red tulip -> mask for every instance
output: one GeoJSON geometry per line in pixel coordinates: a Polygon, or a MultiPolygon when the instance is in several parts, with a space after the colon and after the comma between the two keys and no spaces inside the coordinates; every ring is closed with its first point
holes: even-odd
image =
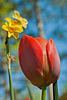
{"type": "Polygon", "coordinates": [[[27,98],[26,98],[25,100],[31,100],[27,98]]]}
{"type": "Polygon", "coordinates": [[[32,83],[33,84],[38,87],[42,86],[42,84],[46,83],[47,86],[52,83],[56,82],[58,80],[60,73],[60,59],[56,48],[54,43],[52,39],[51,38],[48,42],[46,39],[39,37],[34,38],[30,36],[24,35],[23,36],[21,39],[19,46],[19,59],[20,65],[22,70],[25,75],[32,83]]]}

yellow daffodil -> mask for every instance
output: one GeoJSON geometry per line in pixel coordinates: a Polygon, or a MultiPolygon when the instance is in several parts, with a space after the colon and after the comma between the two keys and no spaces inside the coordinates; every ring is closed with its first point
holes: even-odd
{"type": "Polygon", "coordinates": [[[8,22],[5,22],[5,25],[2,26],[3,29],[7,31],[8,31],[8,37],[11,38],[9,37],[14,36],[16,40],[19,36],[19,33],[23,32],[23,27],[26,28],[27,28],[27,25],[28,23],[26,19],[21,17],[22,16],[20,16],[18,11],[14,11],[15,13],[16,14],[12,16],[16,19],[18,20],[13,20],[10,18],[8,17],[4,19],[8,22]]]}
{"type": "Polygon", "coordinates": [[[6,22],[5,21],[5,25],[2,26],[3,29],[7,31],[8,31],[8,37],[10,38],[12,36],[16,37],[15,38],[16,40],[19,36],[19,32],[20,34],[23,30],[23,28],[22,27],[14,26],[11,25],[6,22]]]}
{"type": "Polygon", "coordinates": [[[15,15],[11,16],[21,22],[22,27],[27,28],[28,21],[24,18],[21,17],[18,11],[14,10],[15,15]]]}

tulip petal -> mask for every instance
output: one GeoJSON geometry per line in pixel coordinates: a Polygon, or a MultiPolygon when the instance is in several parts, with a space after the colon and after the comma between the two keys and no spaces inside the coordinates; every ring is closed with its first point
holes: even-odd
{"type": "Polygon", "coordinates": [[[40,79],[40,77],[42,77],[43,72],[42,68],[43,58],[43,53],[41,47],[39,43],[35,38],[25,35],[23,35],[23,37],[21,39],[19,46],[19,60],[21,68],[25,75],[34,85],[39,86],[43,83],[40,79]]]}
{"type": "Polygon", "coordinates": [[[41,48],[43,52],[43,65],[42,66],[45,72],[48,72],[49,70],[48,66],[47,55],[46,46],[48,42],[46,39],[39,37],[34,38],[40,43],[41,48]]]}
{"type": "Polygon", "coordinates": [[[46,50],[46,45],[48,41],[46,39],[39,37],[34,38],[39,42],[43,52],[44,53],[46,52],[43,50],[46,50]]]}
{"type": "Polygon", "coordinates": [[[60,72],[60,59],[55,45],[52,39],[50,39],[49,42],[48,42],[46,47],[47,51],[48,59],[50,67],[51,75],[52,73],[51,77],[53,82],[57,80],[59,78],[60,72]]]}
{"type": "Polygon", "coordinates": [[[47,85],[51,84],[46,82],[48,81],[50,74],[49,67],[47,55],[46,46],[48,42],[46,39],[39,37],[34,38],[40,43],[41,48],[43,52],[43,62],[42,66],[43,72],[43,77],[44,83],[46,83],[47,85]]]}

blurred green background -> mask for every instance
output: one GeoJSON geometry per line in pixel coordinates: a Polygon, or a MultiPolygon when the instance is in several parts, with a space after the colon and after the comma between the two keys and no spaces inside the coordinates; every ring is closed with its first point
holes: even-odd
{"type": "MultiPolygon", "coordinates": [[[[28,26],[26,30],[24,30],[24,32],[19,34],[19,39],[15,40],[14,37],[11,37],[9,41],[10,47],[10,51],[11,55],[12,55],[16,58],[17,62],[16,63],[14,62],[11,63],[12,77],[13,84],[15,95],[15,100],[24,100],[26,98],[30,98],[29,94],[29,90],[27,86],[29,86],[30,89],[32,93],[34,100],[40,100],[41,96],[41,90],[31,84],[26,78],[22,72],[19,64],[18,57],[18,48],[20,40],[23,34],[29,35],[35,37],[41,36],[42,37],[46,38],[48,40],[52,37],[56,45],[58,52],[60,56],[61,62],[61,72],[60,77],[58,81],[59,98],[60,97],[65,93],[66,93],[67,89],[67,1],[65,0],[0,0],[0,100],[10,100],[9,87],[9,81],[7,65],[6,53],[5,46],[6,30],[5,32],[2,28],[2,24],[3,25],[5,21],[4,19],[5,17],[9,17],[11,18],[14,12],[14,10],[18,10],[20,14],[22,17],[27,19],[28,21],[28,26]]],[[[47,100],[49,100],[48,91],[48,87],[47,90],[47,100]]],[[[64,100],[66,99],[61,99],[64,100]]]]}

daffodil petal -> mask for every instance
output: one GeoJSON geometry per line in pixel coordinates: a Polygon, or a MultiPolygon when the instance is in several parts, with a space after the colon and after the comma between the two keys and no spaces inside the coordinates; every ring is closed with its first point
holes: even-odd
{"type": "Polygon", "coordinates": [[[14,32],[13,37],[14,35],[15,39],[18,39],[19,37],[19,33],[18,32],[14,32]]]}
{"type": "Polygon", "coordinates": [[[10,38],[13,34],[13,33],[8,32],[8,37],[10,38]]]}
{"type": "Polygon", "coordinates": [[[12,16],[13,18],[18,19],[18,18],[20,15],[18,11],[14,10],[15,15],[12,16]]]}
{"type": "Polygon", "coordinates": [[[26,30],[28,22],[25,18],[23,19],[22,17],[21,25],[22,23],[22,28],[23,26],[26,30]]]}
{"type": "Polygon", "coordinates": [[[20,15],[18,11],[16,10],[14,10],[14,12],[16,15],[20,15]]]}
{"type": "Polygon", "coordinates": [[[22,28],[23,26],[26,30],[27,27],[27,24],[22,24],[22,28]]]}
{"type": "Polygon", "coordinates": [[[8,31],[8,27],[7,29],[6,25],[2,25],[2,29],[6,30],[7,31],[8,31]]]}
{"type": "Polygon", "coordinates": [[[23,22],[27,24],[28,24],[28,21],[24,18],[22,18],[22,22],[23,22]]]}
{"type": "Polygon", "coordinates": [[[12,19],[8,17],[4,19],[7,21],[10,22],[11,20],[12,19]]]}
{"type": "Polygon", "coordinates": [[[23,30],[22,26],[18,26],[20,27],[15,27],[15,32],[17,32],[21,33],[23,30]]]}
{"type": "Polygon", "coordinates": [[[15,15],[11,16],[16,19],[17,19],[19,18],[15,15]]]}
{"type": "Polygon", "coordinates": [[[8,23],[6,22],[5,21],[5,26],[8,27],[8,23]]]}

